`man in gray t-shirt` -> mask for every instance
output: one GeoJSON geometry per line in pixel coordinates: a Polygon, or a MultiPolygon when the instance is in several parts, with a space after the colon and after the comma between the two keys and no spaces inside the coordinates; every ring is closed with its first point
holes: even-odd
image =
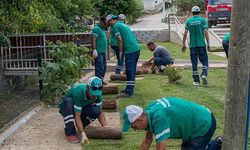
{"type": "Polygon", "coordinates": [[[147,61],[149,62],[153,61],[153,66],[152,64],[151,70],[153,70],[156,65],[158,67],[160,72],[163,72],[163,68],[164,69],[166,65],[169,65],[174,63],[174,60],[166,48],[161,46],[157,46],[152,40],[151,42],[147,43],[148,49],[153,52],[153,57],[147,61]]]}

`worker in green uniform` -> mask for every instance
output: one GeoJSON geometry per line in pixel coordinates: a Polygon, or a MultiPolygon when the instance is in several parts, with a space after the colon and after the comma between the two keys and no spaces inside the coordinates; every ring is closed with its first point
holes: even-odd
{"type": "Polygon", "coordinates": [[[100,77],[98,78],[102,79],[103,84],[107,84],[108,83],[104,82],[104,78],[106,71],[107,66],[106,57],[107,47],[108,49],[107,37],[105,29],[106,29],[106,19],[105,17],[101,17],[98,24],[94,27],[91,33],[93,37],[92,39],[93,51],[93,57],[95,60],[95,76],[100,77]]]}
{"type": "Polygon", "coordinates": [[[153,134],[156,141],[156,150],[164,150],[167,139],[182,139],[181,150],[219,150],[221,147],[222,139],[223,138],[219,137],[215,140],[209,141],[213,135],[216,128],[216,121],[214,116],[212,112],[207,108],[190,101],[179,98],[173,97],[167,97],[165,98],[161,98],[154,101],[147,106],[145,110],[138,106],[133,105],[127,106],[123,114],[123,126],[122,131],[127,132],[131,126],[134,130],[147,130],[146,135],[142,142],[140,149],[148,150],[153,140],[153,134]]]}
{"type": "Polygon", "coordinates": [[[230,32],[227,32],[223,39],[222,44],[227,57],[228,59],[228,52],[229,46],[230,36],[230,32]]]}
{"type": "Polygon", "coordinates": [[[106,120],[101,108],[102,108],[102,88],[103,88],[101,79],[95,76],[89,79],[87,84],[78,84],[74,86],[67,92],[65,96],[62,100],[58,105],[60,114],[63,116],[65,125],[65,132],[66,138],[69,142],[74,143],[88,143],[88,139],[84,131],[85,126],[86,127],[97,118],[103,127],[107,126],[106,120]],[[79,140],[76,135],[76,130],[75,125],[76,123],[77,128],[81,135],[81,139],[79,140]]]}
{"type": "Polygon", "coordinates": [[[127,80],[126,83],[126,89],[122,91],[122,93],[118,96],[124,98],[132,96],[134,93],[135,80],[137,64],[140,55],[140,51],[141,49],[136,39],[128,25],[127,25],[124,23],[123,23],[116,21],[117,16],[115,16],[112,14],[111,14],[106,17],[107,24],[112,27],[112,33],[118,41],[118,43],[120,55],[119,57],[122,58],[122,52],[124,52],[125,58],[125,68],[127,80]]]}
{"type": "Polygon", "coordinates": [[[200,84],[200,80],[198,72],[198,58],[202,64],[202,69],[201,78],[203,82],[203,86],[208,84],[207,78],[208,62],[208,56],[207,56],[205,39],[206,37],[208,51],[210,48],[209,42],[208,27],[207,20],[204,18],[199,16],[200,12],[200,8],[198,6],[194,6],[192,9],[193,17],[187,19],[185,23],[185,31],[183,37],[183,43],[182,52],[185,52],[186,48],[186,41],[188,30],[190,33],[190,56],[192,64],[193,76],[193,85],[199,86],[198,85],[200,84]]]}

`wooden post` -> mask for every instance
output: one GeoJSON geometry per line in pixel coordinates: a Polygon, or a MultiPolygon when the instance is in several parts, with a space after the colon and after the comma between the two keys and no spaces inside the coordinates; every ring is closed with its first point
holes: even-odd
{"type": "Polygon", "coordinates": [[[102,94],[104,95],[113,94],[118,94],[118,87],[117,86],[109,85],[105,85],[103,88],[102,94]]]}
{"type": "Polygon", "coordinates": [[[117,128],[107,127],[92,127],[88,126],[90,127],[85,128],[85,132],[88,138],[93,139],[122,139],[122,136],[121,129],[117,128]]]}
{"type": "Polygon", "coordinates": [[[246,145],[245,138],[249,135],[246,135],[247,127],[247,117],[248,97],[249,80],[250,52],[250,30],[249,26],[250,22],[249,12],[250,4],[250,0],[233,0],[233,7],[231,29],[231,34],[229,50],[228,69],[228,74],[227,91],[225,101],[225,115],[223,135],[224,140],[223,141],[222,150],[244,150],[246,145]]]}

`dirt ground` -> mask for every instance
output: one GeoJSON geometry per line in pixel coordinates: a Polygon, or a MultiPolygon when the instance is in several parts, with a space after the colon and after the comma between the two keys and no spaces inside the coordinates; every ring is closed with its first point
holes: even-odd
{"type": "MultiPolygon", "coordinates": [[[[18,129],[16,133],[10,138],[5,141],[0,147],[1,150],[81,150],[82,148],[81,144],[71,144],[66,141],[64,134],[64,126],[63,119],[56,108],[44,108],[32,117],[25,125],[18,129]]],[[[119,112],[109,113],[104,112],[109,126],[116,127],[121,127],[120,122],[120,116],[119,112]]],[[[90,125],[92,126],[100,126],[97,120],[90,125]]]]}

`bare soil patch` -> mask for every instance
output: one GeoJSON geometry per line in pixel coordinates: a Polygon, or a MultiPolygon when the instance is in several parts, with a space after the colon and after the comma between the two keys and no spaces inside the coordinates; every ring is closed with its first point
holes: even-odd
{"type": "MultiPolygon", "coordinates": [[[[35,115],[23,126],[19,129],[17,131],[11,138],[6,140],[0,147],[1,150],[70,150],[81,150],[82,148],[81,144],[71,144],[66,141],[64,133],[64,126],[63,119],[56,108],[44,108],[35,115]]],[[[105,113],[106,118],[109,126],[116,127],[121,127],[120,122],[120,115],[118,111],[114,113],[105,113]]],[[[96,121],[91,124],[91,126],[100,126],[99,122],[96,121]]]]}

